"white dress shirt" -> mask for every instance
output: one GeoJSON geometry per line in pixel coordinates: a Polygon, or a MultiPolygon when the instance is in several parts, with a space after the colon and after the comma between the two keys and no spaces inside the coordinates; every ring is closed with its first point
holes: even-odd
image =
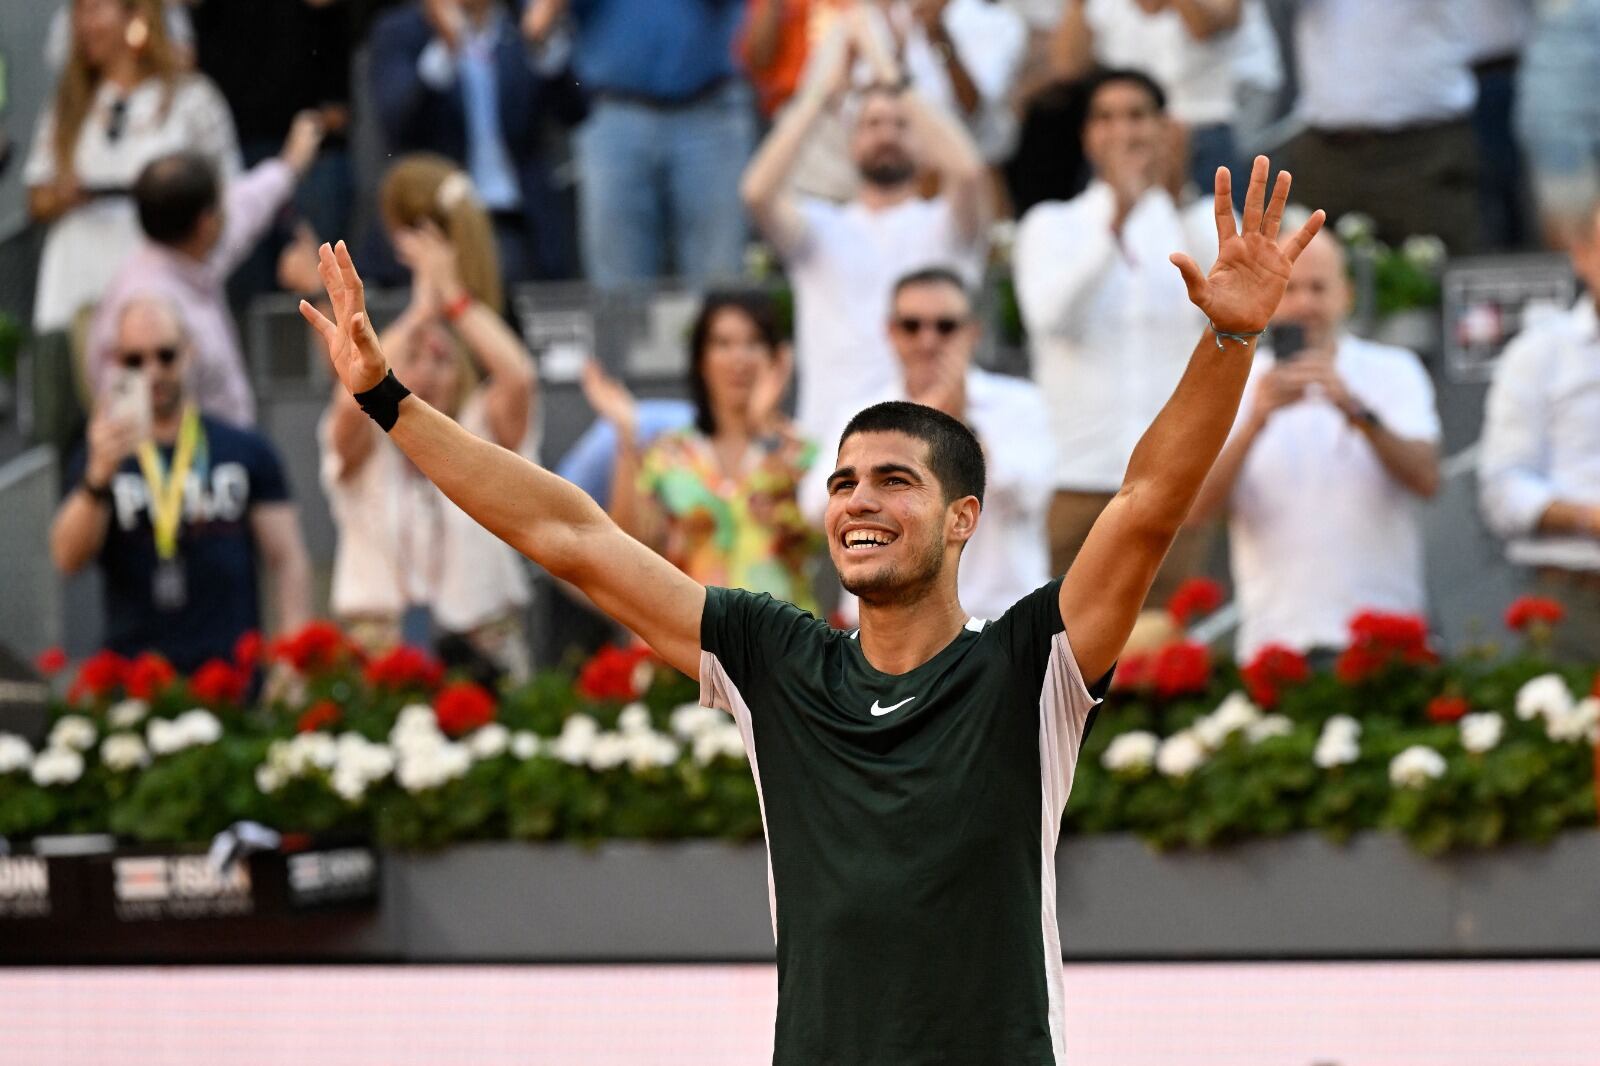
{"type": "Polygon", "coordinates": [[[1600,542],[1593,537],[1540,535],[1535,529],[1544,511],[1557,499],[1600,506],[1600,324],[1593,299],[1585,297],[1568,313],[1548,315],[1527,328],[1508,346],[1497,367],[1488,395],[1479,462],[1480,501],[1486,521],[1498,535],[1508,540],[1508,557],[1515,563],[1600,571],[1600,542]]]}
{"type": "Polygon", "coordinates": [[[1190,303],[1180,274],[1167,257],[1184,250],[1206,271],[1216,256],[1215,228],[1209,198],[1181,211],[1166,192],[1154,189],[1137,204],[1124,223],[1120,242],[1112,230],[1116,199],[1109,186],[1097,181],[1073,201],[1039,203],[1020,222],[1014,253],[1015,285],[1031,346],[1034,376],[1048,399],[1057,454],[1055,487],[1072,491],[1113,492],[1120,486],[1132,449],[1171,394],[1206,323],[1203,315],[1190,303]]]}
{"type": "MultiPolygon", "coordinates": [[[[970,368],[968,372],[966,421],[983,444],[986,467],[986,489],[978,526],[962,554],[959,566],[958,590],[963,607],[976,618],[994,619],[1050,579],[1046,517],[1053,487],[1049,416],[1043,391],[1025,379],[970,368]]],[[[834,426],[819,458],[802,482],[799,502],[808,521],[821,527],[828,502],[827,481],[836,466],[836,445],[849,417],[834,426]]],[[[858,612],[855,598],[845,594],[837,612],[847,624],[855,624],[858,612]]],[[[908,399],[902,383],[861,405],[908,399]]]]}
{"type": "MultiPolygon", "coordinates": [[[[1281,643],[1298,649],[1344,646],[1348,641],[1348,621],[1365,609],[1421,614],[1426,604],[1419,499],[1388,473],[1371,444],[1330,401],[1310,397],[1275,412],[1254,441],[1229,500],[1231,565],[1241,617],[1237,646],[1238,661],[1245,662],[1266,643],[1281,643]]],[[[1339,342],[1334,365],[1349,391],[1376,413],[1387,430],[1404,439],[1437,441],[1441,435],[1432,384],[1413,352],[1348,336],[1339,342]]],[[[1271,354],[1258,353],[1240,406],[1240,425],[1248,415],[1260,377],[1274,365],[1271,354]]]]}
{"type": "Polygon", "coordinates": [[[1301,89],[1298,112],[1311,127],[1333,129],[1396,129],[1411,125],[1437,123],[1465,117],[1476,102],[1476,82],[1469,65],[1469,34],[1462,0],[1303,0],[1297,7],[1294,39],[1301,89]]]}
{"type": "Polygon", "coordinates": [[[1144,11],[1135,0],[1087,0],[1084,16],[1092,33],[1094,58],[1104,67],[1137,69],[1151,76],[1167,92],[1169,113],[1184,124],[1194,126],[1230,123],[1234,115],[1236,30],[1224,31],[1204,40],[1196,38],[1184,24],[1180,15],[1170,7],[1153,14],[1144,11]]]}

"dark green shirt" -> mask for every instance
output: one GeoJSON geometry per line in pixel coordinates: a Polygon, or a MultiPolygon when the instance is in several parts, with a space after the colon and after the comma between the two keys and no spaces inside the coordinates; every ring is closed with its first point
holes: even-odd
{"type": "Polygon", "coordinates": [[[1086,689],[1061,624],[1058,580],[1025,597],[996,622],[975,619],[931,660],[903,675],[881,674],[866,661],[855,634],[832,629],[799,609],[764,595],[711,587],[702,620],[702,703],[731,711],[740,727],[759,792],[766,831],[779,986],[774,1066],[917,1066],[934,1063],[1027,1065],[1063,1062],[1061,953],[1057,931],[1054,852],[1080,742],[1097,699],[1086,689]]]}

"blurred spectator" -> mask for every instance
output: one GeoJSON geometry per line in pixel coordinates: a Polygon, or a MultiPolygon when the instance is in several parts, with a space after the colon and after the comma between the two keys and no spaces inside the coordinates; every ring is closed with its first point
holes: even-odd
{"type": "Polygon", "coordinates": [[[816,446],[800,437],[778,408],[790,375],[790,352],[780,339],[772,307],[763,297],[716,293],[707,298],[694,324],[691,339],[690,389],[696,411],[692,427],[660,436],[641,456],[638,446],[638,414],[631,394],[592,362],[586,370],[583,389],[591,405],[616,431],[619,441],[609,512],[617,524],[702,584],[764,592],[816,613],[808,572],[818,539],[799,513],[797,487],[816,457],[816,446]]]}
{"type": "MultiPolygon", "coordinates": [[[[569,449],[555,470],[558,475],[581,488],[604,507],[610,509],[619,441],[615,427],[605,418],[597,418],[569,449]]],[[[684,400],[647,398],[634,401],[635,449],[646,451],[659,436],[686,428],[693,423],[695,416],[694,404],[684,400]]]]}
{"type": "Polygon", "coordinates": [[[492,219],[505,284],[574,276],[578,269],[570,205],[552,178],[547,142],[555,129],[577,123],[584,115],[584,103],[569,67],[570,46],[563,35],[552,35],[539,45],[529,43],[501,0],[418,0],[380,16],[372,31],[371,77],[374,99],[389,150],[394,153],[425,151],[447,156],[468,173],[492,219]]]}
{"type": "Polygon", "coordinates": [[[1526,218],[1522,155],[1513,133],[1513,114],[1519,58],[1530,33],[1534,14],[1529,0],[1461,0],[1468,37],[1468,55],[1477,85],[1477,100],[1472,118],[1478,142],[1481,169],[1480,190],[1480,239],[1485,248],[1504,249],[1522,246],[1532,234],[1526,218]]]}
{"type": "Polygon", "coordinates": [[[1488,398],[1478,473],[1483,511],[1492,530],[1508,541],[1507,554],[1513,563],[1536,568],[1539,592],[1564,604],[1568,617],[1553,633],[1556,652],[1590,662],[1600,647],[1600,315],[1600,211],[1591,206],[1588,224],[1570,241],[1571,262],[1588,291],[1569,313],[1549,316],[1530,326],[1508,347],[1497,367],[1488,398]]]}
{"type": "Polygon", "coordinates": [[[89,374],[101,392],[117,365],[117,330],[123,304],[139,293],[159,292],[179,309],[193,343],[194,359],[191,397],[203,413],[237,426],[248,427],[255,423],[255,401],[236,326],[226,301],[225,284],[233,269],[249,254],[316,155],[322,134],[320,117],[308,111],[298,119],[279,155],[256,166],[221,190],[210,160],[195,152],[185,152],[159,158],[144,169],[134,187],[134,198],[147,242],[125,261],[108,287],[90,326],[88,357],[89,374]]]}
{"type": "Polygon", "coordinates": [[[1170,153],[1171,162],[1188,177],[1200,189],[1210,189],[1219,165],[1240,173],[1232,126],[1236,105],[1236,76],[1234,65],[1244,0],[1067,0],[1052,44],[1058,76],[1071,81],[1088,77],[1094,67],[1141,70],[1155,80],[1167,95],[1169,115],[1176,121],[1168,128],[1181,141],[1170,153]]]}
{"type": "Polygon", "coordinates": [[[231,659],[235,642],[246,632],[260,628],[258,569],[262,563],[270,580],[278,633],[292,632],[309,620],[310,570],[297,515],[277,452],[265,438],[202,415],[189,397],[186,381],[195,363],[194,343],[185,331],[176,308],[157,296],[126,302],[117,325],[118,376],[101,396],[88,431],[87,446],[67,466],[68,496],[58,511],[50,535],[51,558],[59,569],[70,574],[97,560],[104,578],[105,646],[125,656],[154,649],[185,673],[213,658],[231,659]]]}
{"type": "Polygon", "coordinates": [[[812,50],[812,43],[824,40],[839,13],[856,0],[747,0],[745,20],[738,39],[738,49],[756,95],[761,114],[771,121],[799,88],[812,50]]]}
{"type": "MultiPolygon", "coordinates": [[[[195,33],[189,10],[192,0],[163,0],[163,20],[168,40],[178,65],[185,70],[195,66],[195,33]]],[[[72,3],[68,2],[54,12],[47,30],[44,49],[46,64],[52,72],[58,73],[67,65],[72,47],[72,3]]]]}
{"type": "Polygon", "coordinates": [[[208,157],[227,180],[239,170],[239,155],[228,106],[208,79],[184,71],[167,39],[160,0],[74,0],[71,49],[52,104],[41,113],[23,179],[28,188],[30,216],[50,226],[41,259],[34,315],[34,328],[42,332],[68,328],[77,312],[97,301],[124,258],[139,245],[139,232],[130,193],[135,178],[149,161],[175,151],[192,150],[208,157]]]}
{"type": "Polygon", "coordinates": [[[395,249],[402,268],[411,268],[402,249],[405,233],[431,224],[443,232],[456,252],[461,283],[470,295],[502,316],[507,308],[492,220],[480,200],[471,178],[446,157],[422,153],[401,158],[386,173],[379,189],[379,212],[391,246],[395,249]]]}
{"type": "Polygon", "coordinates": [[[898,90],[898,67],[856,11],[844,29],[854,46],[832,49],[832,68],[787,111],[745,171],[741,192],[755,222],[784,258],[795,291],[799,372],[798,422],[804,435],[816,440],[846,412],[858,410],[860,397],[886,391],[899,377],[881,321],[895,280],[917,268],[951,265],[972,282],[980,275],[989,208],[983,162],[963,128],[928,104],[916,89],[898,90]],[[813,128],[829,107],[837,104],[848,87],[850,54],[857,49],[869,61],[880,84],[860,94],[850,140],[850,156],[862,180],[857,197],[843,204],[791,194],[787,181],[813,128]],[[919,162],[939,173],[941,195],[928,201],[918,196],[917,175],[919,162]]]}
{"type": "Polygon", "coordinates": [[[1586,243],[1589,209],[1600,195],[1600,45],[1600,0],[1543,0],[1535,6],[1535,24],[1524,53],[1517,81],[1515,125],[1524,149],[1546,242],[1561,249],[1575,233],[1586,243]]]}
{"type": "Polygon", "coordinates": [[[696,284],[741,273],[746,233],[736,182],[754,141],[754,114],[749,89],[737,70],[734,40],[744,6],[737,0],[530,0],[523,19],[523,31],[534,41],[546,40],[570,6],[576,37],[575,65],[580,83],[593,100],[590,115],[578,134],[580,232],[586,276],[601,287],[615,287],[672,273],[696,284]]]}
{"type": "MultiPolygon", "coordinates": [[[[1268,338],[1287,350],[1263,349],[1255,357],[1234,430],[1191,512],[1192,522],[1228,512],[1233,576],[1241,617],[1236,656],[1243,663],[1269,642],[1306,650],[1343,648],[1348,638],[1348,619],[1366,609],[1421,614],[1426,609],[1419,500],[1438,491],[1440,426],[1431,381],[1413,352],[1352,337],[1344,328],[1353,301],[1343,249],[1331,231],[1324,230],[1297,260],[1268,338]]],[[[1286,233],[1299,228],[1285,220],[1286,233]]]]}
{"type": "MultiPolygon", "coordinates": [[[[466,668],[477,674],[525,681],[531,668],[523,615],[531,596],[524,566],[516,552],[461,511],[412,466],[343,388],[338,387],[317,431],[322,453],[321,477],[338,532],[330,601],[331,610],[356,640],[374,652],[402,643],[435,647],[446,664],[466,668]]],[[[495,308],[477,296],[465,279],[466,250],[453,245],[438,225],[428,221],[391,234],[399,255],[412,269],[412,299],[400,318],[381,335],[396,374],[414,394],[473,433],[530,459],[537,459],[537,378],[532,358],[495,308]]]]}
{"type": "Polygon", "coordinates": [[[1289,147],[1298,200],[1325,208],[1332,219],[1357,210],[1374,218],[1380,239],[1397,244],[1409,234],[1438,235],[1455,254],[1470,253],[1479,246],[1479,150],[1471,121],[1477,90],[1468,56],[1467,12],[1460,0],[1407,0],[1382,4],[1363,0],[1304,0],[1298,5],[1294,33],[1296,66],[1301,89],[1298,112],[1308,127],[1289,147]]]}
{"type": "MultiPolygon", "coordinates": [[[[957,274],[944,268],[929,268],[897,280],[886,325],[902,372],[895,388],[879,396],[862,395],[859,407],[890,400],[908,400],[936,408],[967,424],[981,442],[987,465],[987,481],[978,528],[963,551],[959,577],[961,605],[976,617],[995,619],[1050,578],[1046,523],[1055,454],[1050,446],[1049,414],[1042,390],[1025,379],[990,373],[971,364],[982,330],[965,283],[957,274]]],[[[802,502],[807,518],[820,528],[827,508],[833,453],[852,412],[843,412],[835,431],[820,442],[827,454],[804,482],[802,502]]],[[[855,621],[854,597],[847,597],[839,612],[848,623],[855,621]]]]}
{"type": "MultiPolygon", "coordinates": [[[[1034,376],[1051,402],[1056,458],[1050,519],[1051,573],[1065,573],[1097,517],[1118,490],[1135,444],[1174,390],[1205,319],[1189,301],[1181,277],[1166,257],[1182,249],[1206,269],[1216,256],[1215,224],[1207,201],[1183,212],[1161,180],[1169,172],[1164,95],[1153,79],[1138,71],[1107,71],[1093,82],[1082,139],[1096,177],[1088,189],[1069,202],[1037,204],[1019,223],[1014,259],[1016,291],[1031,343],[1034,376]]],[[[1200,530],[1185,530],[1174,545],[1151,593],[1152,602],[1165,602],[1178,583],[1202,565],[1206,538],[1200,530]]]]}

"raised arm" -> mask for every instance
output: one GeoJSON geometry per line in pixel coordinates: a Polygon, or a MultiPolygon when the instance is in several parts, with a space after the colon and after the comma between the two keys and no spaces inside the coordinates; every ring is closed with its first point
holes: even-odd
{"type": "Polygon", "coordinates": [[[1280,174],[1269,204],[1266,197],[1268,160],[1257,156],[1246,199],[1242,232],[1235,231],[1229,171],[1219,167],[1214,202],[1220,253],[1208,276],[1202,275],[1192,259],[1180,253],[1170,257],[1183,275],[1190,298],[1213,325],[1197,344],[1177,388],[1133,452],[1121,489],[1097,520],[1062,585],[1059,605],[1083,677],[1100,677],[1113,665],[1130,633],[1155,576],[1233,426],[1254,354],[1256,335],[1264,329],[1285,291],[1292,264],[1320,228],[1324,217],[1320,210],[1281,248],[1276,239],[1291,184],[1288,172],[1280,174]]]}
{"type": "MultiPolygon", "coordinates": [[[[704,588],[623,532],[585,492],[540,467],[474,435],[412,395],[402,398],[389,434],[394,442],[443,493],[484,527],[556,576],[581,588],[601,610],[646,640],[665,661],[691,676],[699,676],[700,625],[705,599],[704,588]]],[[[343,242],[335,248],[321,247],[319,269],[336,317],[332,323],[306,301],[300,304],[301,313],[322,337],[339,380],[355,396],[382,385],[389,368],[365,310],[363,286],[343,242]]]]}

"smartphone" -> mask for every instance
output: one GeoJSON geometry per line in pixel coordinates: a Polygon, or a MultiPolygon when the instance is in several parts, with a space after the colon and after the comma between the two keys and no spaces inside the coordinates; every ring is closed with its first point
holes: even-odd
{"type": "Polygon", "coordinates": [[[150,387],[148,377],[140,370],[120,366],[113,369],[103,402],[110,417],[135,427],[138,440],[143,441],[150,437],[152,430],[150,387]]]}
{"type": "Polygon", "coordinates": [[[1269,324],[1266,340],[1275,361],[1281,363],[1291,361],[1304,351],[1306,344],[1306,332],[1301,324],[1290,322],[1269,324]]]}

